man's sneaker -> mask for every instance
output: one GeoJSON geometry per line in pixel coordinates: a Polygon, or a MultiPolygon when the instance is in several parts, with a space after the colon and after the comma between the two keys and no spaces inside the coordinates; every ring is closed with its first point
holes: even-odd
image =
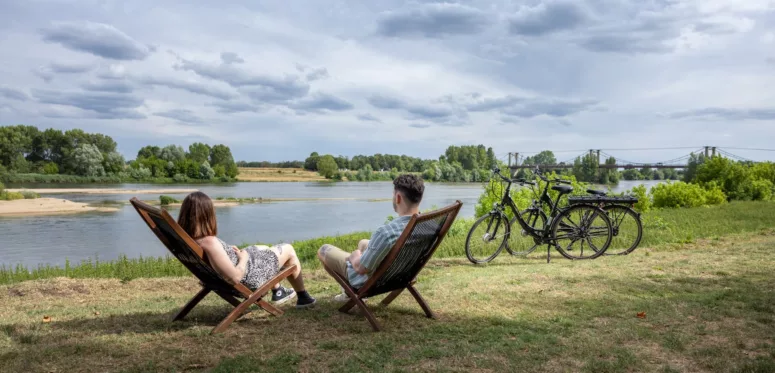
{"type": "Polygon", "coordinates": [[[297,301],[296,308],[299,309],[314,307],[316,303],[316,299],[315,298],[308,295],[308,296],[304,297],[300,297],[297,301]]]}
{"type": "Polygon", "coordinates": [[[273,290],[272,298],[272,302],[276,304],[283,304],[297,296],[293,289],[289,289],[281,286],[273,290]]]}
{"type": "MultiPolygon", "coordinates": [[[[335,300],[333,301],[345,303],[350,301],[350,299],[348,295],[344,292],[339,294],[337,294],[333,299],[335,300]]],[[[362,298],[360,299],[364,302],[366,302],[368,298],[362,298]]]]}

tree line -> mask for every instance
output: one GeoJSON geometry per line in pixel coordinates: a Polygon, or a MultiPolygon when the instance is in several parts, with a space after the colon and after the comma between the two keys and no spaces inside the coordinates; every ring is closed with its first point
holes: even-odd
{"type": "Polygon", "coordinates": [[[148,181],[170,179],[177,181],[198,180],[231,180],[239,173],[228,146],[220,144],[212,146],[201,143],[193,143],[186,152],[181,146],[169,145],[161,148],[157,146],[146,146],[140,149],[135,160],[127,161],[117,150],[117,143],[109,136],[98,133],[88,133],[80,129],[60,130],[51,128],[44,130],[28,125],[0,126],[0,172],[6,180],[28,182],[43,181],[148,181]]]}
{"type": "Polygon", "coordinates": [[[400,173],[412,173],[421,174],[425,180],[432,181],[463,182],[477,182],[486,180],[492,168],[499,162],[496,158],[492,149],[481,145],[449,146],[443,155],[436,159],[424,159],[403,155],[384,154],[366,155],[357,155],[350,158],[343,156],[334,156],[330,154],[321,155],[317,152],[312,152],[303,163],[303,169],[316,172],[329,179],[338,180],[372,181],[379,180],[392,180],[400,173]]]}

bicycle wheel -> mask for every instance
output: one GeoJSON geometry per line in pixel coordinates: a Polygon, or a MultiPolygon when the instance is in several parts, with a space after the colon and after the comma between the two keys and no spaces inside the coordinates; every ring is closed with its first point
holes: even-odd
{"type": "Polygon", "coordinates": [[[605,211],[595,206],[582,204],[577,204],[564,209],[555,219],[552,223],[551,232],[555,247],[560,254],[569,259],[595,259],[604,253],[612,241],[612,224],[605,211]],[[592,255],[584,256],[586,242],[587,252],[593,251],[592,255]],[[576,252],[580,255],[571,255],[571,252],[576,252]]]}
{"type": "Polygon", "coordinates": [[[476,221],[471,228],[466,239],[465,249],[467,258],[473,263],[477,264],[489,262],[497,256],[503,248],[510,233],[510,228],[506,216],[499,213],[490,213],[483,216],[476,221]],[[483,244],[483,248],[478,246],[479,242],[483,244]],[[497,244],[497,248],[492,246],[497,244]]]}
{"type": "Polygon", "coordinates": [[[607,212],[612,224],[613,234],[612,242],[604,255],[627,255],[637,248],[642,238],[642,223],[637,213],[629,207],[620,205],[607,205],[602,208],[607,212]]]}
{"type": "MultiPolygon", "coordinates": [[[[534,251],[541,243],[540,239],[537,239],[531,236],[524,230],[515,217],[510,221],[512,235],[511,233],[507,239],[506,250],[512,255],[518,255],[522,256],[527,255],[534,251]],[[522,234],[517,234],[518,231],[522,234]]],[[[547,217],[543,211],[539,209],[527,209],[520,212],[520,215],[529,226],[542,231],[546,225],[547,221],[547,217]]]]}

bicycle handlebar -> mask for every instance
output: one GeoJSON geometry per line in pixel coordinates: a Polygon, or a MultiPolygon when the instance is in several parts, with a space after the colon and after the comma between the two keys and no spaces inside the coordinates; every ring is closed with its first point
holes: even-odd
{"type": "Polygon", "coordinates": [[[524,180],[525,179],[510,179],[502,175],[499,168],[495,167],[492,171],[497,175],[504,181],[508,182],[524,184],[532,185],[536,185],[536,183],[524,180]]]}

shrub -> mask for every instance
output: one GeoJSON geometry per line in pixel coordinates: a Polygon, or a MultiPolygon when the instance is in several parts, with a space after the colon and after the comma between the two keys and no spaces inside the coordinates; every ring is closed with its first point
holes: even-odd
{"type": "Polygon", "coordinates": [[[161,195],[160,197],[160,201],[161,205],[167,205],[175,203],[177,203],[181,202],[172,197],[164,195],[161,195]]]}
{"type": "Polygon", "coordinates": [[[648,212],[652,207],[652,203],[651,198],[648,193],[648,190],[646,186],[641,184],[633,188],[626,193],[627,195],[632,196],[638,198],[639,202],[634,205],[634,207],[637,211],[644,212],[648,212]]]}
{"type": "Polygon", "coordinates": [[[680,181],[678,182],[671,182],[655,185],[650,192],[653,196],[653,206],[659,208],[696,207],[700,206],[721,204],[726,202],[727,198],[719,186],[715,185],[708,185],[706,189],[697,184],[691,184],[680,181]]]}
{"type": "Polygon", "coordinates": [[[768,201],[772,199],[775,188],[775,186],[770,180],[762,179],[755,179],[757,180],[752,180],[743,186],[744,193],[748,196],[753,200],[768,201]]]}
{"type": "Polygon", "coordinates": [[[23,199],[25,198],[23,194],[19,192],[14,192],[4,191],[0,196],[0,200],[5,200],[10,201],[23,199]]]}
{"type": "Polygon", "coordinates": [[[151,170],[143,166],[139,166],[139,168],[131,168],[129,173],[131,177],[138,180],[142,180],[149,179],[152,175],[151,170]]]}
{"type": "Polygon", "coordinates": [[[59,168],[57,164],[53,162],[49,162],[44,165],[42,170],[44,174],[50,175],[59,173],[59,168]]]}
{"type": "Polygon", "coordinates": [[[4,191],[5,186],[4,185],[1,181],[0,184],[0,193],[3,193],[4,191]]]}
{"type": "Polygon", "coordinates": [[[22,191],[21,193],[25,200],[26,199],[35,199],[40,197],[38,194],[32,191],[30,191],[24,190],[26,191],[22,191]]]}
{"type": "Polygon", "coordinates": [[[188,182],[189,180],[188,176],[178,173],[173,176],[173,180],[176,182],[182,183],[183,182],[188,182]]]}

